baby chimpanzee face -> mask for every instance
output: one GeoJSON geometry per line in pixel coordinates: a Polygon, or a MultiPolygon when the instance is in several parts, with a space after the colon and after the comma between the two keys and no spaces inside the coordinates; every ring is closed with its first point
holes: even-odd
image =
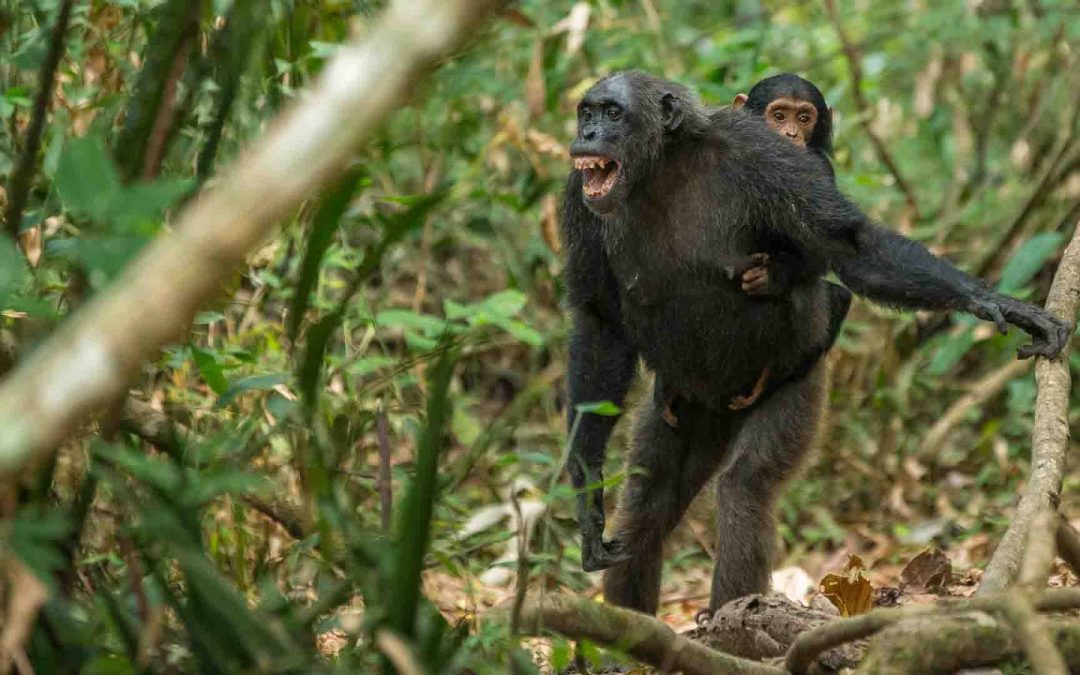
{"type": "Polygon", "coordinates": [[[780,97],[769,103],[765,110],[764,117],[769,127],[801,147],[805,147],[810,141],[817,123],[818,113],[813,103],[795,97],[780,97]]]}

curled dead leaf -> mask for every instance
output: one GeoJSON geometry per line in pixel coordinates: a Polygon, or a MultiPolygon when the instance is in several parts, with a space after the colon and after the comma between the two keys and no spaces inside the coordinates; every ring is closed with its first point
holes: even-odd
{"type": "Polygon", "coordinates": [[[923,551],[909,561],[900,574],[904,589],[909,592],[925,592],[938,593],[946,591],[948,586],[952,583],[952,563],[942,550],[936,547],[932,547],[923,551]]]}
{"type": "Polygon", "coordinates": [[[544,75],[544,43],[542,38],[536,40],[534,44],[528,72],[524,83],[526,103],[530,119],[534,120],[542,116],[546,108],[546,101],[547,93],[544,75]]]}
{"type": "Polygon", "coordinates": [[[842,617],[854,616],[868,612],[873,608],[874,588],[863,572],[865,565],[861,558],[856,555],[850,555],[846,566],[841,574],[827,574],[821,581],[819,585],[819,592],[837,607],[842,617]]]}
{"type": "Polygon", "coordinates": [[[42,254],[42,231],[40,227],[33,227],[19,232],[19,244],[30,266],[36,268],[40,261],[42,254]]]}
{"type": "Polygon", "coordinates": [[[543,239],[550,249],[555,253],[561,252],[561,240],[558,225],[556,199],[554,195],[548,194],[541,201],[541,231],[543,239]]]}

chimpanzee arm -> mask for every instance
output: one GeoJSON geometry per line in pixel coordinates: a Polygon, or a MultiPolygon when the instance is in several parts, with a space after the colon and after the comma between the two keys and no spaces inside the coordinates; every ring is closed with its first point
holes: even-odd
{"type": "Polygon", "coordinates": [[[635,373],[637,356],[623,329],[618,289],[600,240],[602,224],[582,203],[580,172],[572,172],[565,191],[561,219],[565,257],[564,276],[568,303],[573,324],[569,344],[568,383],[568,427],[571,435],[567,469],[577,492],[577,512],[582,538],[582,566],[587,571],[600,570],[625,559],[617,542],[603,542],[605,519],[602,487],[586,490],[587,486],[602,483],[605,448],[618,417],[576,412],[579,404],[609,401],[621,407],[635,373]]]}
{"type": "Polygon", "coordinates": [[[832,259],[833,269],[842,281],[854,292],[887,305],[913,309],[959,310],[995,323],[1000,331],[1006,332],[1008,323],[1015,324],[1033,337],[1033,343],[1019,348],[1020,359],[1038,355],[1052,358],[1063,348],[1070,328],[1058,318],[1038,307],[992,291],[985,283],[964,273],[945,260],[935,256],[923,245],[861,219],[853,225],[853,232],[843,238],[853,243],[853,251],[832,259]]]}
{"type": "Polygon", "coordinates": [[[624,559],[619,542],[604,542],[602,538],[605,524],[602,481],[606,445],[618,417],[591,413],[578,413],[577,405],[609,400],[620,407],[635,374],[636,355],[619,326],[606,321],[586,307],[574,310],[574,325],[570,340],[568,384],[569,393],[568,424],[571,435],[568,468],[574,488],[578,491],[577,512],[582,538],[582,566],[588,572],[612,566],[624,559]]]}

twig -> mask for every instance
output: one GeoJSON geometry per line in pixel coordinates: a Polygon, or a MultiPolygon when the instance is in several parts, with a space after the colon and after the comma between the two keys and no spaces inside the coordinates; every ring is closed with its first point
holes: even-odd
{"type": "MultiPolygon", "coordinates": [[[[1032,436],[1032,455],[1030,476],[1011,523],[990,561],[980,583],[979,594],[1001,591],[1017,579],[1032,523],[1041,510],[1056,510],[1059,502],[1069,438],[1068,410],[1071,382],[1068,359],[1070,349],[1068,344],[1054,360],[1038,358],[1036,364],[1037,395],[1032,436]]],[[[1080,227],[1077,227],[1070,243],[1064,253],[1049,292],[1046,309],[1074,325],[1080,302],[1080,227]]],[[[1048,530],[1044,536],[1051,538],[1048,530]]]]}
{"type": "Polygon", "coordinates": [[[834,0],[825,0],[825,5],[831,21],[839,39],[848,64],[852,95],[858,114],[857,118],[860,126],[871,142],[879,159],[893,176],[898,188],[904,196],[908,207],[916,221],[920,218],[919,206],[913,188],[903,175],[882,138],[874,131],[869,106],[861,91],[862,80],[861,57],[856,47],[845,32],[834,0]]]}
{"type": "Polygon", "coordinates": [[[968,392],[954,402],[931,427],[924,438],[921,453],[926,456],[933,456],[939,451],[952,429],[963,421],[971,410],[978,407],[996,395],[1012,380],[1028,370],[1030,360],[1010,360],[1007,364],[993,371],[969,386],[968,392]]]}
{"type": "Polygon", "coordinates": [[[200,2],[190,2],[184,28],[179,38],[180,42],[174,54],[162,90],[162,97],[147,139],[141,174],[142,180],[153,180],[159,173],[171,136],[177,111],[177,89],[187,67],[188,57],[199,32],[200,2]]]}
{"type": "Polygon", "coordinates": [[[587,639],[606,646],[612,646],[642,661],[655,666],[667,666],[673,672],[681,671],[687,675],[723,675],[730,674],[763,675],[782,675],[784,670],[716,651],[676,633],[667,625],[654,617],[579,597],[559,594],[527,599],[522,607],[521,630],[527,634],[539,634],[548,629],[572,639],[587,639]]]}
{"type": "Polygon", "coordinates": [[[56,72],[65,50],[66,44],[65,36],[69,22],[74,0],[63,0],[60,7],[50,38],[49,50],[39,72],[39,86],[35,99],[31,120],[27,131],[22,153],[12,176],[8,192],[8,203],[4,218],[7,231],[12,238],[17,240],[36,165],[37,156],[53,92],[56,72]]]}
{"type": "Polygon", "coordinates": [[[0,388],[0,491],[11,487],[16,476],[50,456],[58,444],[89,414],[119,397],[145,361],[155,358],[161,346],[178,338],[188,329],[197,309],[220,292],[224,282],[284,216],[314,189],[331,181],[387,116],[403,102],[423,75],[465,40],[501,2],[497,0],[404,0],[392,3],[363,42],[344,44],[322,71],[315,86],[273,124],[269,133],[224,174],[216,189],[204,191],[179,214],[175,228],[148,245],[109,288],[96,295],[7,376],[0,388]]]}
{"type": "MultiPolygon", "coordinates": [[[[819,654],[846,643],[867,638],[891,625],[915,618],[935,616],[947,616],[975,612],[998,613],[1002,611],[1002,596],[987,596],[965,599],[944,598],[933,604],[880,609],[858,616],[834,621],[801,634],[790,647],[786,657],[786,667],[792,674],[799,675],[807,673],[819,654]]],[[[1080,588],[1047,589],[1035,601],[1035,609],[1041,612],[1053,612],[1080,608],[1080,588]]]]}
{"type": "Polygon", "coordinates": [[[511,484],[509,496],[514,511],[517,528],[515,535],[518,539],[516,586],[510,620],[510,636],[515,636],[519,633],[521,621],[521,614],[527,594],[529,573],[528,545],[527,528],[522,512],[516,488],[511,484]]]}
{"type": "Polygon", "coordinates": [[[384,532],[389,533],[392,525],[392,496],[391,449],[388,436],[386,412],[380,398],[376,412],[376,421],[379,456],[379,471],[376,485],[380,496],[380,513],[381,525],[384,532]]]}

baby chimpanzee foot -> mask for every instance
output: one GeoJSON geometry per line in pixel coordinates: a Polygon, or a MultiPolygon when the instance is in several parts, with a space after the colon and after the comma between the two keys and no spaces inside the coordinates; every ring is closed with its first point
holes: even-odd
{"type": "Polygon", "coordinates": [[[678,429],[679,424],[678,419],[672,408],[673,399],[666,402],[660,416],[666,424],[673,429],[678,429]]]}
{"type": "Polygon", "coordinates": [[[742,410],[751,406],[760,398],[763,393],[769,378],[770,368],[766,367],[755,384],[750,394],[744,396],[740,395],[733,397],[728,406],[730,410],[742,410]]]}

